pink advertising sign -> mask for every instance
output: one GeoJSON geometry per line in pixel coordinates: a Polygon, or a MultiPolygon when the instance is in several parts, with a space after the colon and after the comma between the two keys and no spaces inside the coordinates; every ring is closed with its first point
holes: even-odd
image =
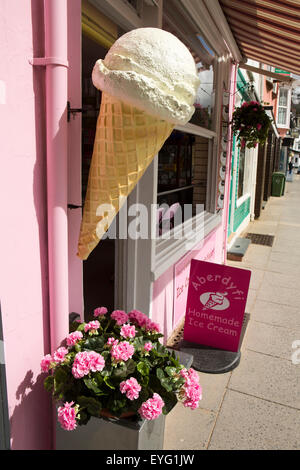
{"type": "Polygon", "coordinates": [[[234,352],[238,351],[240,337],[250,281],[251,271],[203,261],[193,260],[191,262],[189,284],[184,331],[184,340],[194,343],[205,345],[234,352]]]}

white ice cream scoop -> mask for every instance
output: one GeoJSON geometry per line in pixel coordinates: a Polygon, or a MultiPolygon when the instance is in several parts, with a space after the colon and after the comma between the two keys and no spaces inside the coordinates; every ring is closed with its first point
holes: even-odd
{"type": "Polygon", "coordinates": [[[175,124],[186,124],[194,113],[194,102],[200,81],[198,77],[193,57],[185,45],[173,34],[158,28],[139,28],[126,33],[115,42],[103,60],[99,59],[95,64],[92,75],[93,83],[97,88],[154,116],[175,124]]]}

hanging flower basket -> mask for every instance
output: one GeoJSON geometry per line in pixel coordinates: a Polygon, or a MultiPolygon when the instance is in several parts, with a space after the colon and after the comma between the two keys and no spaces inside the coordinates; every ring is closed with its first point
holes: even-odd
{"type": "Polygon", "coordinates": [[[242,106],[238,108],[234,111],[231,123],[233,133],[239,138],[239,147],[255,148],[259,144],[265,144],[272,121],[268,116],[260,103],[256,101],[251,101],[249,102],[244,102],[242,106]]]}
{"type": "Polygon", "coordinates": [[[192,409],[197,408],[201,397],[201,388],[198,374],[192,369],[187,369],[180,364],[174,352],[170,352],[159,340],[163,335],[159,333],[159,326],[144,314],[136,310],[127,313],[119,310],[109,313],[105,307],[99,307],[94,312],[95,319],[87,323],[79,323],[67,337],[65,343],[52,354],[48,354],[41,360],[41,370],[49,374],[44,382],[45,387],[59,404],[58,411],[58,421],[64,430],[72,431],[79,425],[86,425],[91,417],[111,416],[123,418],[133,415],[140,419],[151,420],[169,412],[179,400],[186,406],[192,409]]]}

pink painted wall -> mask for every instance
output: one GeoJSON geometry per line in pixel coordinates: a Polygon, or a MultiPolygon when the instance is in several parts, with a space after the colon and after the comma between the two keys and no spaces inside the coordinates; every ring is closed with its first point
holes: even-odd
{"type": "Polygon", "coordinates": [[[223,234],[222,225],[219,225],[216,230],[209,234],[201,245],[188,253],[178,261],[175,265],[171,267],[161,276],[154,283],[153,287],[152,310],[152,319],[161,326],[165,341],[169,338],[173,330],[181,320],[185,314],[185,301],[187,294],[187,284],[186,280],[188,276],[189,268],[191,259],[205,260],[218,263],[222,263],[223,243],[223,234]],[[177,289],[183,286],[183,291],[179,298],[177,295],[177,289]]]}
{"type": "Polygon", "coordinates": [[[52,444],[51,413],[50,398],[43,388],[43,377],[40,373],[40,361],[42,356],[49,352],[47,257],[46,169],[45,140],[45,72],[43,67],[32,67],[28,60],[33,57],[42,57],[44,53],[43,2],[39,0],[1,0],[0,19],[0,83],[2,92],[0,97],[1,147],[2,168],[1,175],[2,228],[1,233],[1,303],[3,323],[12,449],[50,449],[52,444]]]}

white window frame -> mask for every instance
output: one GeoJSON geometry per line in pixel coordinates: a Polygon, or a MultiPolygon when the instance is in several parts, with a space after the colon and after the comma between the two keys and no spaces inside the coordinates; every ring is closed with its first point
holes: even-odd
{"type": "MultiPolygon", "coordinates": [[[[249,178],[248,179],[248,184],[250,187],[250,173],[251,157],[250,153],[251,153],[250,149],[245,148],[245,163],[243,177],[243,190],[244,188],[245,182],[245,178],[248,174],[249,178]],[[244,171],[246,170],[246,166],[247,164],[247,170],[249,171],[244,171]]],[[[240,207],[251,195],[249,186],[246,192],[243,191],[243,195],[239,197],[236,202],[236,208],[240,207]]],[[[237,190],[238,192],[239,178],[239,172],[238,170],[237,177],[237,190]]]]}
{"type": "Polygon", "coordinates": [[[278,128],[289,128],[290,126],[290,118],[291,98],[291,88],[287,87],[279,87],[278,90],[278,101],[276,117],[276,123],[278,128]],[[287,96],[287,106],[281,106],[279,105],[280,99],[280,93],[282,89],[284,89],[288,91],[287,96]],[[278,123],[279,113],[279,108],[286,108],[287,113],[286,114],[286,121],[284,124],[280,124],[278,123]]]}

